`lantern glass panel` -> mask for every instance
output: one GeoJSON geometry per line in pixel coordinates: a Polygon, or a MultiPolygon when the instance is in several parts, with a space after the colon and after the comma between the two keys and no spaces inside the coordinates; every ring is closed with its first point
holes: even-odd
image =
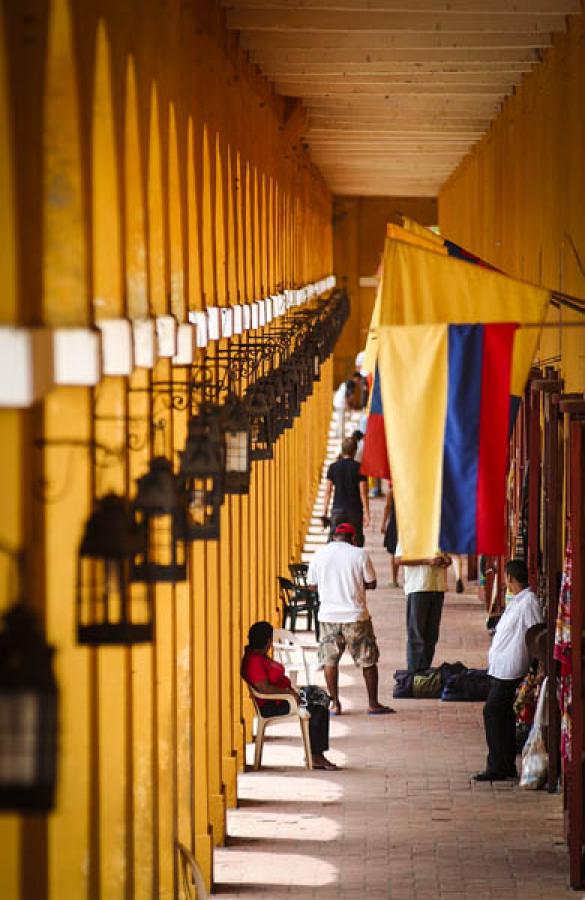
{"type": "Polygon", "coordinates": [[[226,473],[233,472],[240,473],[248,471],[248,465],[249,447],[248,449],[249,437],[248,432],[243,431],[237,432],[231,432],[227,431],[225,435],[226,449],[226,456],[225,463],[226,473]]]}
{"type": "Polygon", "coordinates": [[[187,519],[186,526],[188,535],[192,534],[194,529],[212,530],[213,534],[204,534],[208,537],[219,536],[219,527],[216,506],[217,482],[216,477],[209,475],[202,475],[189,478],[186,484],[187,500],[186,509],[187,519]]]}

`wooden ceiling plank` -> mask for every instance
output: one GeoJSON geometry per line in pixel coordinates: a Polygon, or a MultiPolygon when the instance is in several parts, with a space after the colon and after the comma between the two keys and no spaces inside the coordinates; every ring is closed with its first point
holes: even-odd
{"type": "Polygon", "coordinates": [[[459,33],[479,32],[496,33],[547,33],[565,30],[565,16],[518,13],[504,13],[477,11],[463,13],[401,12],[378,12],[364,11],[358,15],[353,11],[328,11],[286,8],[282,9],[230,9],[227,13],[227,24],[229,29],[258,32],[322,31],[328,33],[434,32],[459,33]]]}
{"type": "Polygon", "coordinates": [[[415,80],[425,80],[431,76],[451,80],[459,80],[466,76],[479,81],[512,75],[519,78],[533,68],[534,62],[507,63],[493,62],[446,62],[378,63],[347,63],[341,61],[325,63],[284,63],[264,64],[261,69],[269,79],[276,82],[287,78],[298,81],[318,81],[341,78],[349,81],[362,79],[415,80]]]}
{"type": "Polygon", "coordinates": [[[307,89],[327,89],[332,86],[340,86],[355,88],[375,86],[417,90],[429,86],[442,86],[458,89],[462,87],[480,88],[482,92],[496,92],[498,87],[503,90],[509,89],[511,85],[521,83],[521,73],[477,73],[473,72],[409,74],[403,75],[379,75],[332,72],[332,73],[303,76],[296,74],[282,76],[272,80],[283,94],[292,94],[301,93],[307,89]]]}
{"type": "Polygon", "coordinates": [[[302,31],[255,31],[241,33],[241,41],[244,47],[251,49],[266,48],[290,50],[294,48],[315,50],[319,52],[328,49],[356,49],[360,50],[441,48],[449,50],[459,48],[470,50],[485,48],[497,49],[502,48],[516,49],[541,48],[552,45],[549,33],[529,32],[514,33],[492,32],[468,32],[464,33],[442,32],[410,32],[406,31],[391,33],[378,31],[369,33],[302,31]]]}
{"type": "MultiPolygon", "coordinates": [[[[486,13],[486,0],[223,0],[223,6],[228,9],[258,9],[289,10],[293,9],[344,12],[350,11],[362,13],[371,12],[391,12],[454,13],[486,13]]],[[[495,13],[512,13],[516,15],[568,15],[582,12],[580,0],[490,0],[489,9],[495,13]]]]}
{"type": "Polygon", "coordinates": [[[507,79],[503,82],[498,80],[495,84],[425,82],[401,82],[347,83],[341,79],[338,83],[329,82],[317,83],[278,82],[279,93],[290,96],[302,97],[306,99],[324,97],[379,97],[387,99],[392,96],[401,97],[422,97],[435,96],[456,97],[474,95],[480,97],[500,97],[512,91],[514,82],[507,79]]]}
{"type": "Polygon", "coordinates": [[[422,63],[426,65],[434,62],[452,64],[466,61],[471,63],[490,62],[498,63],[509,62],[523,62],[534,64],[538,61],[537,50],[533,48],[505,47],[479,47],[472,48],[451,46],[447,48],[428,46],[424,48],[401,47],[379,48],[340,48],[336,46],[327,48],[321,47],[317,56],[311,48],[287,48],[267,46],[249,49],[250,61],[263,67],[271,63],[282,65],[292,63],[333,63],[337,66],[359,63],[422,63]]]}

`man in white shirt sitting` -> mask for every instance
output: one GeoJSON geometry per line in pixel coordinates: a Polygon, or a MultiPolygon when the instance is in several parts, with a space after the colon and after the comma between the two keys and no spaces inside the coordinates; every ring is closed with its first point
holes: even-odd
{"type": "Polygon", "coordinates": [[[378,667],[379,651],[366,602],[365,592],[376,587],[376,574],[368,553],[356,545],[356,530],[352,523],[343,522],[336,527],[330,542],[315,553],[309,566],[307,580],[310,589],[318,590],[320,604],[319,615],[320,625],[319,662],[323,665],[328,692],[332,699],[332,713],[338,716],[342,712],[338,690],[338,667],[340,658],[347,646],[355,664],[362,669],[368,696],[368,714],[374,715],[391,713],[395,710],[381,704],[378,699],[378,667]]]}
{"type": "Polygon", "coordinates": [[[515,761],[516,753],[514,701],[517,687],[529,668],[531,660],[526,640],[526,632],[534,625],[542,621],[541,607],[537,597],[529,588],[527,567],[523,560],[513,559],[506,563],[507,606],[496,627],[488,657],[488,673],[490,677],[490,690],[484,708],[484,721],[488,753],[486,769],[472,777],[477,781],[501,781],[517,775],[515,761]]]}

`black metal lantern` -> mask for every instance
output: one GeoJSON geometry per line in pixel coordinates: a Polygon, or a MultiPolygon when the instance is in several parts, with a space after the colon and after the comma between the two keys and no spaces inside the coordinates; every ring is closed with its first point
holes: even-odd
{"type": "Polygon", "coordinates": [[[148,472],[137,481],[138,491],[132,506],[135,527],[142,535],[141,550],[132,558],[131,581],[145,583],[186,581],[187,571],[185,548],[181,540],[184,506],[180,496],[176,477],[172,470],[172,464],[165,456],[153,458],[148,472]]]}
{"type": "Polygon", "coordinates": [[[309,360],[311,378],[313,382],[320,381],[320,367],[321,363],[319,347],[319,339],[317,334],[313,334],[306,344],[305,350],[309,360]]]}
{"type": "Polygon", "coordinates": [[[110,493],[99,500],[95,510],[87,522],[79,550],[77,596],[77,637],[79,643],[88,645],[119,644],[128,645],[151,641],[153,634],[152,600],[146,587],[130,585],[130,569],[133,558],[137,555],[146,556],[146,532],[134,527],[129,504],[123,497],[110,493]]]}
{"type": "Polygon", "coordinates": [[[23,813],[37,813],[48,812],[53,808],[57,771],[58,718],[58,693],[52,665],[53,648],[48,646],[42,634],[37,628],[32,614],[23,603],[18,603],[3,615],[3,627],[0,633],[0,809],[23,813]]]}
{"type": "Polygon", "coordinates": [[[249,492],[251,460],[250,456],[251,442],[250,418],[245,405],[234,396],[230,396],[222,409],[221,425],[224,438],[225,448],[223,482],[223,490],[225,494],[232,494],[239,495],[249,492]]]}
{"type": "Polygon", "coordinates": [[[285,385],[287,397],[288,417],[292,425],[292,419],[296,417],[300,414],[302,400],[301,377],[301,373],[299,367],[292,360],[283,364],[281,367],[285,380],[285,385]]]}
{"type": "Polygon", "coordinates": [[[246,403],[250,419],[251,433],[251,439],[250,460],[272,460],[274,435],[273,424],[273,413],[269,399],[268,387],[258,381],[250,386],[246,393],[246,403]]]}
{"type": "Polygon", "coordinates": [[[218,539],[220,529],[220,510],[223,497],[222,486],[223,458],[217,410],[204,405],[197,416],[191,418],[185,450],[180,454],[181,459],[180,478],[184,496],[183,538],[187,541],[202,539],[218,539]]]}
{"type": "Polygon", "coordinates": [[[284,430],[292,425],[292,415],[289,415],[288,406],[288,397],[286,380],[280,368],[277,368],[272,371],[266,380],[269,394],[269,401],[272,412],[273,436],[275,441],[283,434],[284,430]]]}
{"type": "Polygon", "coordinates": [[[305,347],[302,347],[297,349],[291,358],[291,362],[295,365],[298,373],[299,389],[300,401],[303,402],[307,397],[311,395],[313,390],[312,363],[309,355],[305,347]]]}

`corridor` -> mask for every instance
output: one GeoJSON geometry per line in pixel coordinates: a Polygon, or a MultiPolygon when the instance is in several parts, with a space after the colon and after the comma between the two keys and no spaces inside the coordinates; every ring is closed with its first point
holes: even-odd
{"type": "MultiPolygon", "coordinates": [[[[215,890],[226,900],[261,897],[336,898],[359,900],[554,900],[581,897],[567,886],[567,853],[562,828],[561,796],[521,791],[515,783],[471,784],[470,775],[484,767],[482,704],[391,699],[394,669],[404,667],[404,598],[401,590],[389,588],[388,558],[381,546],[380,522],[384,499],[371,500],[373,523],[366,538],[378,575],[378,587],[369,600],[381,652],[381,699],[397,708],[397,715],[377,718],[365,716],[365,689],[347,653],[341,665],[343,716],[331,722],[331,758],[344,768],[338,773],[307,772],[302,766],[302,753],[296,725],[273,729],[266,745],[263,770],[238,775],[239,808],[229,811],[227,845],[215,851],[215,890]]],[[[436,662],[461,660],[471,667],[485,666],[488,637],[474,584],[462,595],[448,592],[436,662]]],[[[311,634],[306,642],[313,653],[314,643],[311,634]]]]}

